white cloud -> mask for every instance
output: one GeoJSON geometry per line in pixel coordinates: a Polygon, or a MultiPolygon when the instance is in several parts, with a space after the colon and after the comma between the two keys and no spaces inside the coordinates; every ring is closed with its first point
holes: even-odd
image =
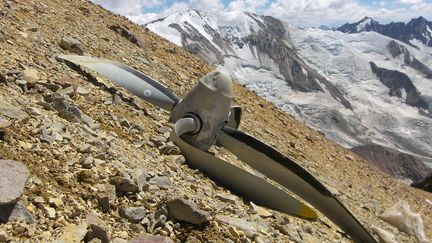
{"type": "Polygon", "coordinates": [[[231,11],[245,11],[254,13],[259,12],[263,9],[262,8],[268,4],[269,0],[233,0],[235,1],[231,1],[227,7],[226,10],[231,11]]]}
{"type": "Polygon", "coordinates": [[[399,3],[406,4],[418,4],[424,2],[421,0],[399,0],[399,3]]]}
{"type": "Polygon", "coordinates": [[[142,13],[142,9],[145,8],[152,8],[164,5],[166,2],[166,0],[130,0],[126,1],[120,0],[93,0],[94,3],[99,4],[104,7],[116,13],[123,15],[137,15],[142,13]]]}
{"type": "Polygon", "coordinates": [[[167,0],[131,0],[127,1],[117,0],[91,0],[106,8],[123,15],[135,22],[143,24],[156,19],[167,16],[173,13],[189,9],[208,10],[228,10],[247,11],[255,13],[269,15],[280,18],[297,25],[314,26],[324,25],[337,26],[347,22],[357,22],[365,16],[369,16],[381,22],[398,21],[406,21],[414,17],[423,16],[430,19],[432,11],[432,3],[428,0],[394,0],[390,1],[378,0],[368,3],[363,3],[359,0],[253,0],[232,0],[225,8],[222,0],[194,0],[174,1],[170,6],[167,0]],[[147,8],[160,9],[156,12],[144,12],[147,8]]]}
{"type": "MultiPolygon", "coordinates": [[[[378,7],[376,6],[362,4],[357,0],[299,0],[295,1],[275,0],[264,14],[270,15],[284,19],[291,23],[308,26],[318,26],[322,24],[328,24],[337,26],[346,22],[357,22],[365,16],[369,16],[381,22],[400,21],[406,21],[414,17],[421,15],[426,17],[430,16],[432,12],[427,12],[432,9],[432,4],[428,3],[422,3],[413,5],[409,8],[406,7],[392,8],[385,6],[378,7]]],[[[419,1],[417,0],[398,0],[401,1],[419,1]]]]}

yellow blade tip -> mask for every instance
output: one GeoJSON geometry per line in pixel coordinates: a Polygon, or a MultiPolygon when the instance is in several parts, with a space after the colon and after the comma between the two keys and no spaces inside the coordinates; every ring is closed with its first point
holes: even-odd
{"type": "Polygon", "coordinates": [[[318,216],[313,209],[312,209],[306,205],[302,203],[300,205],[299,212],[299,216],[310,219],[317,219],[318,217],[318,216]]]}

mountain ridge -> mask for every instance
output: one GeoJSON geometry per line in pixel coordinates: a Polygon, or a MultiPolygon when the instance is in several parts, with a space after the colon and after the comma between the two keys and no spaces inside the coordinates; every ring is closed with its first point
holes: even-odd
{"type": "Polygon", "coordinates": [[[355,23],[347,23],[335,29],[342,32],[347,33],[358,33],[364,31],[374,31],[384,35],[401,41],[410,45],[414,47],[419,48],[423,45],[427,48],[432,47],[432,23],[422,16],[412,19],[406,23],[402,22],[393,22],[386,24],[381,24],[369,17],[366,17],[359,21],[355,23]]]}
{"type": "MultiPolygon", "coordinates": [[[[430,116],[431,99],[426,95],[431,88],[428,81],[431,77],[431,71],[427,66],[427,57],[413,48],[393,39],[374,33],[357,34],[353,36],[335,31],[327,31],[310,28],[299,28],[271,17],[252,15],[247,13],[207,12],[193,10],[170,15],[166,18],[148,23],[147,27],[225,71],[246,86],[313,127],[324,132],[327,136],[347,147],[374,143],[400,150],[405,153],[417,154],[421,150],[430,151],[420,155],[431,157],[432,151],[429,147],[426,135],[422,132],[415,136],[425,136],[419,139],[424,146],[419,150],[409,144],[417,143],[417,139],[407,139],[398,135],[399,131],[405,130],[404,125],[406,119],[412,120],[416,117],[430,125],[430,120],[423,118],[430,116]],[[371,107],[365,112],[365,104],[370,103],[367,92],[361,95],[356,92],[374,88],[380,86],[373,99],[377,99],[374,104],[387,114],[389,105],[396,108],[400,102],[413,107],[412,113],[400,119],[396,111],[381,119],[381,114],[371,107]],[[375,123],[363,120],[371,113],[382,121],[382,126],[376,132],[375,123]],[[395,77],[406,75],[404,85],[400,84],[396,79],[388,80],[387,76],[380,73],[394,73],[395,77]],[[377,56],[379,68],[387,68],[387,72],[374,72],[370,64],[371,60],[376,62],[377,56]],[[399,101],[388,101],[386,97],[397,97],[399,101]],[[362,86],[362,80],[370,80],[371,84],[362,86]],[[389,129],[387,123],[395,123],[397,127],[389,129]],[[377,134],[370,137],[367,134],[377,134]]],[[[362,20],[375,23],[371,18],[367,17],[362,20]]],[[[412,130],[419,130],[410,124],[412,130]]]]}

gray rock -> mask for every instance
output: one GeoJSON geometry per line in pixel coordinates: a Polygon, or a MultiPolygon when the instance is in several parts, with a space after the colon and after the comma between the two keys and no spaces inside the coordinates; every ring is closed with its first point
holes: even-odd
{"type": "Polygon", "coordinates": [[[66,99],[66,98],[60,95],[61,96],[54,97],[51,103],[52,107],[58,112],[59,116],[71,122],[83,123],[87,125],[91,128],[94,129],[98,127],[98,124],[94,121],[88,116],[81,111],[78,107],[74,105],[69,103],[66,99]]]}
{"type": "Polygon", "coordinates": [[[117,191],[120,192],[137,192],[139,191],[138,187],[132,179],[127,175],[126,175],[122,177],[118,177],[114,178],[113,183],[115,186],[117,191]]]}
{"type": "Polygon", "coordinates": [[[62,38],[59,44],[60,47],[71,52],[79,55],[83,55],[84,54],[84,50],[80,41],[71,37],[64,37],[66,38],[62,38]]]}
{"type": "Polygon", "coordinates": [[[17,204],[0,205],[0,223],[5,223],[14,221],[19,220],[24,220],[26,223],[31,224],[35,223],[35,221],[34,217],[24,206],[19,203],[15,203],[17,204]]]}
{"type": "Polygon", "coordinates": [[[170,188],[172,184],[170,178],[166,176],[155,176],[157,177],[153,177],[149,182],[151,184],[157,185],[159,188],[164,189],[168,189],[170,188]]]}
{"type": "Polygon", "coordinates": [[[210,219],[209,213],[198,208],[196,204],[189,200],[181,199],[176,199],[168,202],[167,205],[168,213],[169,217],[176,220],[183,221],[193,224],[200,224],[208,222],[210,219]]]}
{"type": "Polygon", "coordinates": [[[63,233],[53,242],[60,243],[78,243],[84,240],[85,237],[87,233],[87,223],[83,223],[78,225],[72,224],[66,225],[63,229],[63,233]]]}
{"type": "Polygon", "coordinates": [[[86,242],[96,239],[100,240],[103,243],[109,243],[110,239],[108,231],[108,226],[95,214],[91,213],[86,215],[86,221],[89,226],[89,230],[86,236],[86,242]]]}
{"type": "Polygon", "coordinates": [[[119,211],[119,215],[124,218],[128,219],[130,222],[135,223],[139,223],[146,215],[146,209],[143,207],[130,207],[126,208],[120,208],[119,211]]]}
{"type": "Polygon", "coordinates": [[[2,128],[6,128],[10,126],[11,124],[11,122],[6,119],[6,118],[1,115],[0,116],[0,129],[2,128]]]}
{"type": "Polygon", "coordinates": [[[14,119],[18,120],[19,122],[25,120],[29,117],[27,113],[18,108],[17,108],[6,102],[1,99],[0,100],[0,115],[14,119]]]}
{"type": "Polygon", "coordinates": [[[124,127],[129,128],[130,126],[130,124],[128,120],[124,117],[123,117],[119,119],[119,124],[124,127]]]}
{"type": "Polygon", "coordinates": [[[130,240],[129,242],[132,243],[174,243],[174,241],[168,237],[164,236],[156,235],[145,235],[147,236],[142,236],[136,237],[130,240]]]}
{"type": "Polygon", "coordinates": [[[218,193],[217,192],[216,197],[219,199],[223,202],[227,202],[235,205],[237,201],[237,198],[235,196],[226,194],[224,193],[218,193]]]}
{"type": "MultiPolygon", "coordinates": [[[[0,72],[0,83],[6,83],[7,81],[6,77],[0,72]]],[[[0,39],[1,37],[1,31],[0,33],[0,39]]]]}
{"type": "Polygon", "coordinates": [[[8,237],[6,232],[2,230],[0,230],[0,242],[6,242],[8,241],[8,237]]]}
{"type": "Polygon", "coordinates": [[[115,186],[110,184],[107,184],[106,183],[104,192],[102,192],[97,195],[97,199],[99,207],[100,207],[103,212],[106,212],[112,209],[112,205],[114,205],[116,198],[116,188],[115,186]]]}
{"type": "Polygon", "coordinates": [[[0,160],[0,205],[11,204],[17,202],[22,194],[24,189],[25,183],[28,179],[29,173],[25,165],[20,162],[9,160],[0,160]]]}
{"type": "Polygon", "coordinates": [[[53,143],[54,143],[55,140],[53,136],[52,135],[52,131],[50,131],[47,129],[42,129],[41,132],[40,137],[39,137],[42,142],[53,143]]]}
{"type": "Polygon", "coordinates": [[[134,172],[134,179],[138,187],[139,192],[144,190],[149,188],[146,188],[147,181],[149,178],[150,177],[148,173],[147,173],[141,169],[136,169],[134,172]]]}
{"type": "Polygon", "coordinates": [[[216,215],[216,220],[226,225],[235,227],[236,228],[242,231],[249,237],[253,237],[258,234],[257,231],[258,233],[257,229],[254,224],[247,221],[243,219],[239,219],[233,218],[226,216],[218,215],[217,217],[216,215]]]}

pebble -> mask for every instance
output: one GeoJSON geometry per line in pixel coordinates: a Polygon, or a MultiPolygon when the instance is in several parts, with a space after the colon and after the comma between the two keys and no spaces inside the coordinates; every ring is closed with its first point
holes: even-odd
{"type": "Polygon", "coordinates": [[[82,223],[78,225],[72,224],[70,224],[64,227],[62,235],[58,238],[57,238],[55,242],[58,243],[78,243],[84,240],[85,237],[88,231],[87,230],[87,225],[86,223],[82,223]]]}
{"type": "Polygon", "coordinates": [[[97,240],[103,243],[109,243],[110,239],[108,231],[108,227],[97,215],[93,213],[90,213],[86,215],[86,222],[89,226],[89,230],[86,237],[87,240],[97,240]]]}
{"type": "Polygon", "coordinates": [[[174,241],[170,238],[165,236],[155,235],[147,235],[143,236],[139,236],[134,238],[129,241],[129,243],[174,243],[174,241]]]}
{"type": "Polygon", "coordinates": [[[249,222],[244,219],[238,219],[227,216],[219,215],[215,217],[217,221],[222,223],[228,226],[232,226],[244,232],[249,238],[253,237],[258,234],[257,231],[256,226],[255,228],[254,224],[249,222]]]}
{"type": "Polygon", "coordinates": [[[130,207],[126,208],[120,208],[119,211],[119,215],[124,218],[128,219],[130,222],[135,223],[139,223],[146,215],[146,209],[143,207],[130,207]]]}
{"type": "Polygon", "coordinates": [[[48,218],[52,219],[56,219],[56,210],[54,208],[47,206],[45,207],[44,208],[45,212],[48,218]]]}
{"type": "Polygon", "coordinates": [[[6,242],[8,241],[8,237],[5,231],[4,230],[0,230],[0,242],[6,242]]]}
{"type": "Polygon", "coordinates": [[[11,160],[0,160],[0,205],[11,204],[17,202],[22,194],[24,189],[25,184],[29,176],[29,172],[26,167],[23,163],[11,160]]]}
{"type": "Polygon", "coordinates": [[[209,213],[198,208],[196,204],[189,200],[181,199],[176,199],[168,202],[167,206],[169,218],[176,220],[183,221],[193,224],[200,224],[208,222],[210,219],[210,215],[209,213]]]}
{"type": "Polygon", "coordinates": [[[150,179],[149,183],[152,184],[156,185],[161,189],[168,189],[170,188],[172,184],[170,178],[166,176],[157,176],[150,179]]]}
{"type": "Polygon", "coordinates": [[[14,221],[19,220],[23,220],[27,223],[32,225],[35,221],[35,220],[34,216],[28,211],[26,207],[19,203],[15,203],[17,204],[1,205],[0,206],[0,223],[5,223],[14,221]]]}
{"type": "Polygon", "coordinates": [[[28,119],[28,114],[20,109],[0,99],[0,115],[2,115],[6,117],[18,120],[19,122],[28,119]]]}
{"type": "Polygon", "coordinates": [[[59,46],[64,49],[76,54],[81,55],[85,54],[84,53],[84,50],[80,41],[74,38],[70,37],[65,37],[60,40],[59,46]]]}

